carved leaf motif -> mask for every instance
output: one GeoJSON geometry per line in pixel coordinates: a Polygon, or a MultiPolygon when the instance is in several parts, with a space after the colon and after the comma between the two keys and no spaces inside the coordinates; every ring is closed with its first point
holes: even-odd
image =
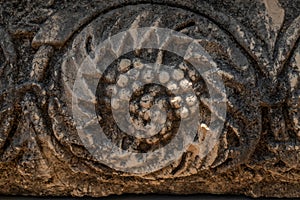
{"type": "Polygon", "coordinates": [[[263,33],[266,41],[264,41],[268,43],[268,48],[270,52],[274,52],[275,42],[276,42],[279,30],[280,30],[284,20],[284,16],[285,14],[284,10],[280,5],[280,3],[276,0],[264,0],[265,8],[265,13],[261,15],[257,15],[260,16],[258,17],[264,19],[266,33],[263,33]]]}
{"type": "Polygon", "coordinates": [[[53,10],[49,9],[38,8],[33,10],[29,13],[27,13],[25,12],[22,17],[22,19],[15,24],[10,26],[11,31],[16,35],[31,35],[38,30],[41,23],[42,23],[50,17],[53,12],[53,10]]]}
{"type": "Polygon", "coordinates": [[[0,73],[1,77],[3,77],[0,81],[0,91],[1,93],[1,89],[5,89],[6,88],[13,83],[14,76],[16,75],[16,70],[14,70],[14,67],[16,67],[17,57],[17,55],[15,51],[15,48],[10,35],[8,34],[6,29],[0,25],[0,73]]]}

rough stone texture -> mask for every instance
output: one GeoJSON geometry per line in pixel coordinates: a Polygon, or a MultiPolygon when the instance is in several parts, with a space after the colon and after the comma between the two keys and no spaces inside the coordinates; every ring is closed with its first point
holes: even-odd
{"type": "MultiPolygon", "coordinates": [[[[255,197],[266,196],[271,197],[300,197],[300,0],[268,0],[230,1],[212,0],[208,1],[184,0],[146,0],[74,1],[36,0],[20,1],[0,0],[0,181],[0,194],[42,195],[104,196],[112,194],[135,193],[161,193],[184,194],[198,193],[231,194],[243,194],[255,197]],[[71,92],[77,65],[83,61],[82,56],[88,55],[93,56],[96,44],[117,33],[132,28],[153,26],[175,30],[197,40],[217,65],[225,85],[227,97],[227,113],[222,133],[217,144],[208,155],[203,158],[198,157],[197,141],[201,143],[200,135],[190,147],[176,160],[158,171],[145,174],[134,174],[115,170],[100,162],[85,148],[76,130],[76,124],[72,115],[72,96],[71,92]],[[77,56],[72,58],[70,52],[77,56]]],[[[107,137],[118,147],[132,151],[141,152],[153,151],[173,139],[179,118],[174,104],[167,104],[165,108],[171,112],[167,117],[164,131],[148,140],[134,138],[116,128],[110,109],[108,92],[110,84],[126,84],[126,77],[122,74],[140,63],[159,62],[166,65],[179,66],[183,62],[181,58],[168,52],[141,49],[124,55],[112,63],[99,82],[97,90],[97,112],[99,123],[106,131],[107,137]]],[[[146,110],[155,103],[155,99],[171,98],[164,88],[152,85],[135,94],[130,106],[133,118],[139,123],[146,124],[150,121],[146,110]]],[[[211,111],[205,102],[208,92],[203,79],[188,66],[173,75],[161,74],[160,79],[163,83],[171,78],[181,79],[183,75],[190,80],[197,94],[197,99],[203,99],[199,105],[201,112],[201,122],[207,125],[211,111]]],[[[111,104],[118,108],[117,101],[111,104]]]]}

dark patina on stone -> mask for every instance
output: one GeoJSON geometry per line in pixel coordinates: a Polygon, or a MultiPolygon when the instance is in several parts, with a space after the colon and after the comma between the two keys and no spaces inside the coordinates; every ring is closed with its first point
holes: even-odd
{"type": "MultiPolygon", "coordinates": [[[[244,1],[198,0],[154,0],[68,1],[44,0],[12,1],[0,0],[0,193],[5,195],[104,196],[112,194],[135,193],[159,193],[182,194],[208,193],[217,194],[243,194],[254,197],[300,197],[300,0],[250,0],[244,1]],[[77,123],[73,115],[73,88],[77,72],[87,56],[102,61],[95,52],[99,43],[123,31],[144,27],[153,27],[169,29],[187,35],[199,44],[218,68],[217,74],[221,76],[226,92],[226,115],[221,133],[211,150],[204,156],[200,156],[202,136],[209,137],[209,123],[211,114],[216,113],[205,99],[209,98],[208,83],[181,57],[171,52],[154,49],[138,49],[124,54],[111,63],[97,83],[95,106],[82,102],[88,116],[89,109],[96,111],[97,119],[111,143],[125,151],[143,153],[154,151],[167,145],[174,139],[184,114],[178,113],[177,100],[169,90],[156,84],[150,84],[133,93],[129,105],[130,116],[134,122],[145,126],[151,124],[148,109],[155,104],[161,105],[167,112],[161,131],[149,139],[143,139],[127,134],[117,126],[111,110],[120,108],[118,101],[111,101],[113,89],[110,85],[118,85],[123,88],[127,81],[126,72],[134,73],[143,63],[157,63],[161,65],[174,66],[174,72],[158,74],[160,82],[188,79],[199,101],[200,119],[199,132],[192,143],[179,158],[158,170],[137,174],[117,169],[100,162],[86,146],[86,142],[79,136],[77,123]]],[[[97,145],[97,141],[90,139],[89,145],[97,145]]],[[[220,91],[219,87],[212,85],[213,90],[220,91]]],[[[169,152],[162,152],[162,157],[167,157],[169,152]]],[[[89,76],[85,80],[91,80],[95,77],[89,76]]],[[[185,113],[193,113],[188,108],[185,113]]],[[[136,39],[133,33],[129,38],[136,39]]],[[[118,47],[123,48],[120,40],[118,47]]],[[[173,88],[182,86],[174,84],[173,88]]],[[[91,90],[86,86],[86,92],[91,90]]]]}

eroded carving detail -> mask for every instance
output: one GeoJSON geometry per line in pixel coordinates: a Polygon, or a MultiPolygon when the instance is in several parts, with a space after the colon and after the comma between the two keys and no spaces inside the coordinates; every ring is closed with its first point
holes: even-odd
{"type": "MultiPolygon", "coordinates": [[[[199,191],[217,192],[217,189],[205,189],[206,184],[213,184],[212,188],[220,187],[223,192],[231,192],[215,182],[228,182],[232,189],[238,184],[242,185],[236,192],[256,196],[299,196],[300,166],[300,48],[299,44],[300,28],[300,16],[292,18],[288,16],[284,6],[277,1],[260,1],[250,2],[249,15],[254,19],[243,18],[237,13],[227,12],[215,2],[177,2],[167,1],[163,4],[155,1],[150,4],[141,4],[136,1],[129,3],[121,1],[112,4],[103,2],[97,3],[84,2],[73,7],[69,6],[66,11],[59,9],[54,1],[49,1],[21,20],[18,26],[8,26],[10,30],[0,25],[0,123],[1,181],[8,180],[7,174],[20,182],[10,182],[22,188],[13,193],[21,193],[27,190],[34,194],[64,194],[100,196],[112,193],[150,191],[195,192],[183,190],[182,185],[190,181],[200,184],[194,187],[199,191]],[[218,74],[223,77],[227,98],[227,114],[222,134],[216,146],[201,160],[198,154],[203,134],[199,134],[180,159],[156,172],[138,176],[112,169],[98,162],[84,146],[76,130],[76,124],[72,115],[72,88],[78,68],[85,56],[94,57],[96,46],[110,36],[130,28],[147,27],[152,26],[172,29],[194,38],[210,55],[219,68],[218,74]],[[35,55],[24,63],[28,63],[25,74],[29,77],[22,78],[16,49],[22,48],[13,44],[12,34],[18,43],[24,38],[29,37],[35,50],[28,47],[35,55]],[[275,190],[287,181],[291,186],[291,194],[285,194],[275,190]],[[274,181],[271,192],[259,188],[263,184],[270,184],[274,181]],[[181,181],[172,188],[168,179],[174,178],[181,181]],[[15,175],[8,172],[9,166],[16,166],[15,175]],[[35,189],[35,182],[42,180],[41,189],[35,189]],[[85,4],[91,6],[91,10],[79,11],[85,4]],[[40,21],[35,18],[35,11],[43,16],[40,21]],[[75,174],[79,177],[75,184],[70,181],[75,174]],[[73,55],[65,54],[72,49],[79,49],[73,55]],[[135,188],[126,187],[126,181],[135,186],[135,188]],[[148,190],[143,186],[143,182],[149,185],[148,190]],[[152,181],[160,177],[162,182],[152,181]],[[115,181],[109,180],[113,173],[115,181]],[[121,185],[113,187],[114,181],[121,185]],[[133,176],[139,183],[130,180],[133,176]],[[20,186],[21,181],[26,187],[20,186]],[[96,187],[100,182],[102,187],[96,187]],[[69,62],[67,66],[62,62],[69,62]],[[57,193],[55,188],[60,188],[57,193]]],[[[97,92],[98,98],[99,123],[105,127],[107,135],[115,145],[134,151],[145,152],[158,148],[171,140],[179,118],[175,105],[170,104],[172,95],[163,89],[154,85],[148,86],[137,92],[130,103],[131,115],[135,122],[145,125],[150,123],[148,107],[160,101],[168,112],[164,132],[148,140],[139,141],[119,131],[113,122],[113,117],[109,114],[110,106],[119,106],[110,101],[111,84],[122,84],[122,75],[132,69],[139,63],[153,62],[175,66],[180,70],[178,76],[182,75],[192,81],[194,90],[201,101],[200,109],[201,120],[198,133],[209,134],[207,127],[210,113],[215,111],[209,109],[208,94],[205,81],[189,65],[172,53],[164,51],[140,49],[122,56],[108,68],[99,83],[97,92]]],[[[0,9],[0,24],[6,19],[3,9],[0,9]]],[[[0,190],[3,193],[13,192],[8,186],[0,190]]],[[[174,74],[162,74],[163,81],[174,74]]],[[[240,7],[242,13],[247,6],[241,3],[240,7]]]]}

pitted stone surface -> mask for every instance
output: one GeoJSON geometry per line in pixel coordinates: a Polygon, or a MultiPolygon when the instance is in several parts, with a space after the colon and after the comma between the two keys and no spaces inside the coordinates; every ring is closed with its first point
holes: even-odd
{"type": "MultiPolygon", "coordinates": [[[[144,1],[135,0],[89,1],[51,1],[1,1],[0,6],[0,194],[74,196],[102,196],[127,193],[162,193],[183,194],[200,193],[243,194],[255,197],[300,197],[300,4],[299,0],[211,1],[182,0],[144,1]],[[143,153],[155,152],[173,142],[180,127],[180,122],[187,118],[199,115],[198,128],[190,130],[188,120],[184,125],[185,134],[195,134],[193,141],[175,160],[154,171],[159,164],[154,162],[149,166],[138,157],[132,164],[150,171],[137,174],[127,170],[116,169],[101,160],[104,151],[91,152],[87,145],[92,148],[101,143],[101,137],[95,137],[98,125],[103,128],[104,136],[122,152],[143,153]],[[136,30],[144,27],[154,27],[172,30],[193,39],[203,50],[187,49],[185,45],[186,38],[151,33],[127,35],[112,43],[110,51],[99,51],[98,45],[117,34],[131,29],[136,30]],[[211,90],[222,95],[222,87],[211,79],[205,78],[193,64],[193,57],[198,51],[206,53],[199,57],[204,73],[211,73],[221,77],[226,91],[226,117],[211,105],[223,101],[223,95],[212,97],[211,90]],[[143,41],[144,46],[160,36],[163,42],[158,43],[169,48],[178,45],[177,52],[187,50],[182,57],[173,52],[152,48],[135,49],[117,57],[112,63],[108,63],[109,59],[139,41],[143,41]],[[211,127],[212,114],[222,123],[221,133],[203,157],[203,144],[206,138],[216,137],[211,127]],[[83,78],[81,92],[74,105],[74,95],[78,71],[83,78]],[[91,134],[83,137],[78,124],[82,124],[91,129],[91,134]],[[91,68],[108,66],[102,73],[89,73],[91,68]],[[83,121],[94,111],[96,117],[89,121],[83,121]],[[119,125],[118,121],[122,120],[124,115],[128,124],[119,125]],[[82,115],[79,122],[74,115],[74,110],[82,115]]],[[[169,160],[179,146],[174,146],[174,150],[162,151],[160,156],[169,160]]],[[[131,162],[129,154],[123,154],[127,164],[131,162]]],[[[111,151],[112,156],[118,152],[111,151]]]]}

